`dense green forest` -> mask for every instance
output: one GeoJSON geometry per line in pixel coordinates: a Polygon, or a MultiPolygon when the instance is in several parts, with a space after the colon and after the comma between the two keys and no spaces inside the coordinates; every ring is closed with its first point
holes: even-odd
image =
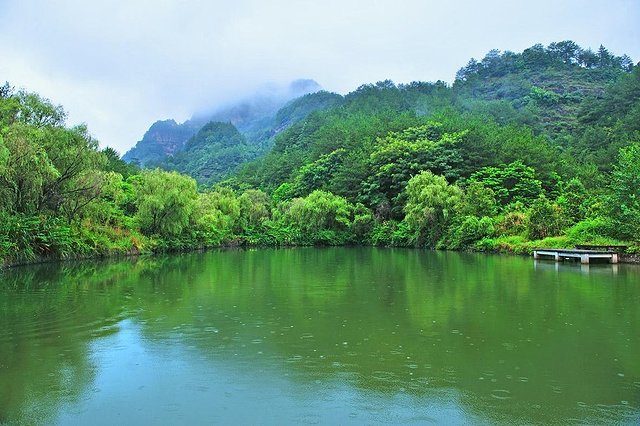
{"type": "Polygon", "coordinates": [[[64,110],[38,95],[4,85],[0,90],[0,257],[5,265],[46,257],[61,258],[175,250],[226,245],[336,245],[357,244],[526,253],[536,246],[570,247],[576,244],[628,244],[630,252],[640,250],[640,69],[627,56],[615,56],[602,46],[595,52],[567,40],[547,46],[537,45],[518,53],[491,51],[480,61],[472,60],[457,73],[454,84],[417,82],[399,86],[390,81],[364,85],[345,96],[321,92],[299,98],[277,112],[278,131],[272,130],[259,151],[230,123],[211,122],[201,127],[180,152],[155,169],[142,169],[126,163],[110,148],[100,150],[85,126],[66,128],[64,110]]]}

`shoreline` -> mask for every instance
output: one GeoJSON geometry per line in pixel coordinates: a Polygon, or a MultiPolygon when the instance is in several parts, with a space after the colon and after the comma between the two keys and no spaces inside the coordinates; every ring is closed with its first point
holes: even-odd
{"type": "MultiPolygon", "coordinates": [[[[533,259],[533,255],[506,251],[453,250],[441,250],[430,248],[402,247],[386,246],[362,245],[322,246],[292,245],[280,246],[282,245],[253,245],[229,244],[225,245],[202,247],[196,247],[188,249],[181,249],[162,251],[141,252],[133,250],[126,252],[110,254],[109,255],[101,254],[93,256],[83,256],[81,255],[62,258],[42,256],[31,260],[0,264],[0,273],[5,270],[26,266],[89,260],[113,260],[176,254],[202,252],[219,249],[244,249],[277,248],[293,248],[314,247],[318,248],[335,247],[401,248],[410,249],[435,250],[446,252],[469,253],[529,257],[533,259]]],[[[640,265],[640,253],[620,253],[618,264],[640,265]]]]}

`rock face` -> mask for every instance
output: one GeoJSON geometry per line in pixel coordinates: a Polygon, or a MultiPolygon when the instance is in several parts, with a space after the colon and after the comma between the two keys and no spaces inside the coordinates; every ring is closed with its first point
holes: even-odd
{"type": "Polygon", "coordinates": [[[189,122],[181,124],[176,123],[172,118],[171,120],[156,121],[149,129],[135,147],[130,150],[122,157],[124,161],[137,163],[143,167],[146,165],[157,163],[161,161],[169,155],[173,155],[183,149],[186,141],[196,133],[198,126],[189,122]]]}
{"type": "Polygon", "coordinates": [[[192,137],[205,125],[210,122],[227,122],[233,124],[247,140],[251,144],[259,147],[264,146],[273,134],[273,123],[278,111],[290,101],[310,93],[318,92],[322,87],[313,80],[308,79],[294,80],[285,88],[276,86],[267,87],[252,96],[226,107],[198,113],[184,123],[179,124],[172,120],[157,121],[151,126],[142,139],[121,158],[128,162],[136,162],[142,167],[155,165],[183,150],[187,141],[192,137]]]}

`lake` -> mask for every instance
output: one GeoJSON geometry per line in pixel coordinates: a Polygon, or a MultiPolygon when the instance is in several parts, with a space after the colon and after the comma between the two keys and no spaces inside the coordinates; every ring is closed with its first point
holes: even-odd
{"type": "Polygon", "coordinates": [[[0,273],[0,424],[112,425],[117,424],[406,424],[640,424],[640,267],[633,265],[589,265],[535,261],[529,258],[402,249],[346,248],[288,249],[227,250],[115,261],[61,263],[15,268],[0,273]]]}

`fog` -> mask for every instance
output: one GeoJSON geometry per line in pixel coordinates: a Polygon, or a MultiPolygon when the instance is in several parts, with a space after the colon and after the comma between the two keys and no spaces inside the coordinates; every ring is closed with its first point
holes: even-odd
{"type": "Polygon", "coordinates": [[[399,0],[335,1],[236,0],[232,2],[171,0],[162,2],[139,0],[89,2],[1,0],[0,5],[0,82],[39,93],[68,110],[70,125],[86,121],[92,134],[104,145],[123,153],[138,141],[152,122],[170,117],[182,122],[198,112],[210,110],[269,87],[282,87],[299,78],[312,78],[328,90],[344,94],[364,84],[391,78],[396,83],[442,80],[452,82],[455,72],[472,57],[481,58],[491,49],[520,51],[534,44],[572,39],[582,46],[596,49],[601,43],[617,55],[628,54],[636,62],[640,57],[640,3],[636,0],[617,0],[461,1],[399,0]]]}

